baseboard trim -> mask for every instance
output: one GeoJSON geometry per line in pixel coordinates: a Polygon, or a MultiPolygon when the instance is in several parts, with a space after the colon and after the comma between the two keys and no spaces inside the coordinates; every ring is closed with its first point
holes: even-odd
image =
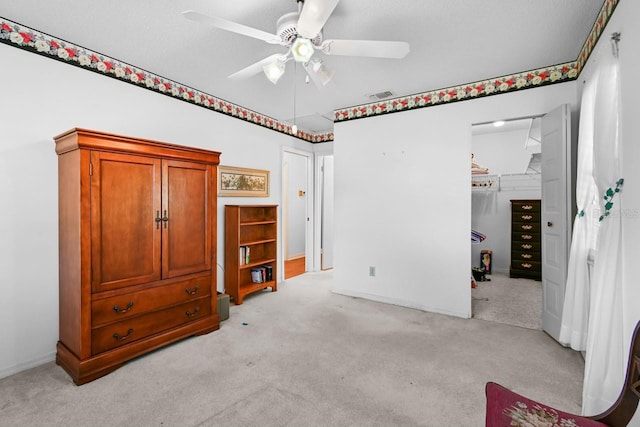
{"type": "Polygon", "coordinates": [[[51,362],[55,361],[56,352],[51,352],[41,357],[27,361],[11,366],[4,368],[0,368],[0,378],[4,378],[41,365],[51,362]]]}
{"type": "Polygon", "coordinates": [[[387,297],[359,292],[355,292],[348,290],[333,288],[332,292],[341,295],[365,299],[388,304],[414,309],[431,313],[439,314],[466,319],[471,319],[471,313],[462,313],[436,307],[419,305],[414,303],[414,302],[401,299],[387,297]]]}

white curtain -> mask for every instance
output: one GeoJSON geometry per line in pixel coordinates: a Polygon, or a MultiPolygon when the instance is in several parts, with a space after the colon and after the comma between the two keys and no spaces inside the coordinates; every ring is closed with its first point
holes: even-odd
{"type": "Polygon", "coordinates": [[[619,68],[617,58],[607,51],[599,59],[599,75],[596,92],[594,122],[594,177],[598,190],[598,197],[601,208],[601,220],[598,231],[597,251],[594,264],[589,316],[583,397],[583,415],[593,415],[608,409],[618,396],[623,384],[626,365],[626,350],[623,346],[622,285],[622,225],[620,212],[622,189],[622,181],[620,168],[619,135],[619,68]]]}
{"type": "Polygon", "coordinates": [[[596,243],[599,209],[596,203],[597,189],[593,176],[593,147],[595,92],[598,78],[596,74],[586,82],[582,94],[579,135],[576,186],[576,194],[577,212],[574,222],[569,261],[564,304],[559,341],[563,344],[579,351],[586,350],[590,295],[589,267],[588,263],[589,253],[595,250],[596,243]]]}

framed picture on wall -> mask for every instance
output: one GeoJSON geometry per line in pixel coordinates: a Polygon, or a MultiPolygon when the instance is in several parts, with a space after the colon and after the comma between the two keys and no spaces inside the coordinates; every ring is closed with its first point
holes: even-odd
{"type": "Polygon", "coordinates": [[[268,197],[270,183],[268,170],[264,170],[227,166],[218,166],[218,196],[239,197],[268,197]]]}

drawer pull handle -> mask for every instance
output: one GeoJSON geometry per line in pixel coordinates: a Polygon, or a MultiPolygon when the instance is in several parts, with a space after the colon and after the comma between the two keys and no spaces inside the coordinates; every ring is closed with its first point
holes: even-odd
{"type": "Polygon", "coordinates": [[[531,259],[533,256],[530,254],[521,254],[521,257],[527,259],[531,259]]]}
{"type": "Polygon", "coordinates": [[[114,305],[113,308],[114,311],[121,314],[130,311],[134,304],[134,303],[135,302],[131,301],[127,304],[126,308],[119,308],[118,305],[114,305]]]}
{"type": "Polygon", "coordinates": [[[522,244],[521,247],[525,249],[532,249],[533,245],[529,244],[522,244]]]}
{"type": "Polygon", "coordinates": [[[133,328],[129,328],[126,335],[122,336],[121,337],[118,333],[114,333],[112,337],[118,341],[122,341],[130,337],[133,332],[133,328]]]}
{"type": "Polygon", "coordinates": [[[533,207],[532,205],[524,205],[523,204],[522,209],[526,210],[530,210],[534,208],[533,207]]]}
{"type": "Polygon", "coordinates": [[[521,235],[522,239],[526,240],[530,240],[534,237],[530,235],[521,235]]]}
{"type": "Polygon", "coordinates": [[[525,230],[530,230],[534,227],[531,225],[522,225],[521,228],[525,230]]]}
{"type": "Polygon", "coordinates": [[[192,312],[188,310],[184,313],[189,317],[192,318],[196,316],[199,312],[201,307],[197,306],[194,311],[195,312],[192,312]]]}
{"type": "Polygon", "coordinates": [[[198,292],[200,288],[199,284],[198,286],[197,284],[193,290],[192,291],[189,287],[185,288],[186,293],[189,295],[196,295],[198,292]]]}
{"type": "Polygon", "coordinates": [[[532,267],[532,264],[528,263],[523,263],[520,265],[524,268],[529,269],[532,267]]]}
{"type": "Polygon", "coordinates": [[[520,217],[524,220],[530,220],[534,217],[531,215],[523,215],[520,217]]]}

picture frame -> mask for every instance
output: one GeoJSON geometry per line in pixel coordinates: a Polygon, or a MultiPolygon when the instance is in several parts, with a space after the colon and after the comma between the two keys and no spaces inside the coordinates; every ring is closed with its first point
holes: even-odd
{"type": "Polygon", "coordinates": [[[220,165],[218,168],[218,196],[235,197],[268,197],[270,184],[270,172],[267,170],[254,169],[220,165]]]}

